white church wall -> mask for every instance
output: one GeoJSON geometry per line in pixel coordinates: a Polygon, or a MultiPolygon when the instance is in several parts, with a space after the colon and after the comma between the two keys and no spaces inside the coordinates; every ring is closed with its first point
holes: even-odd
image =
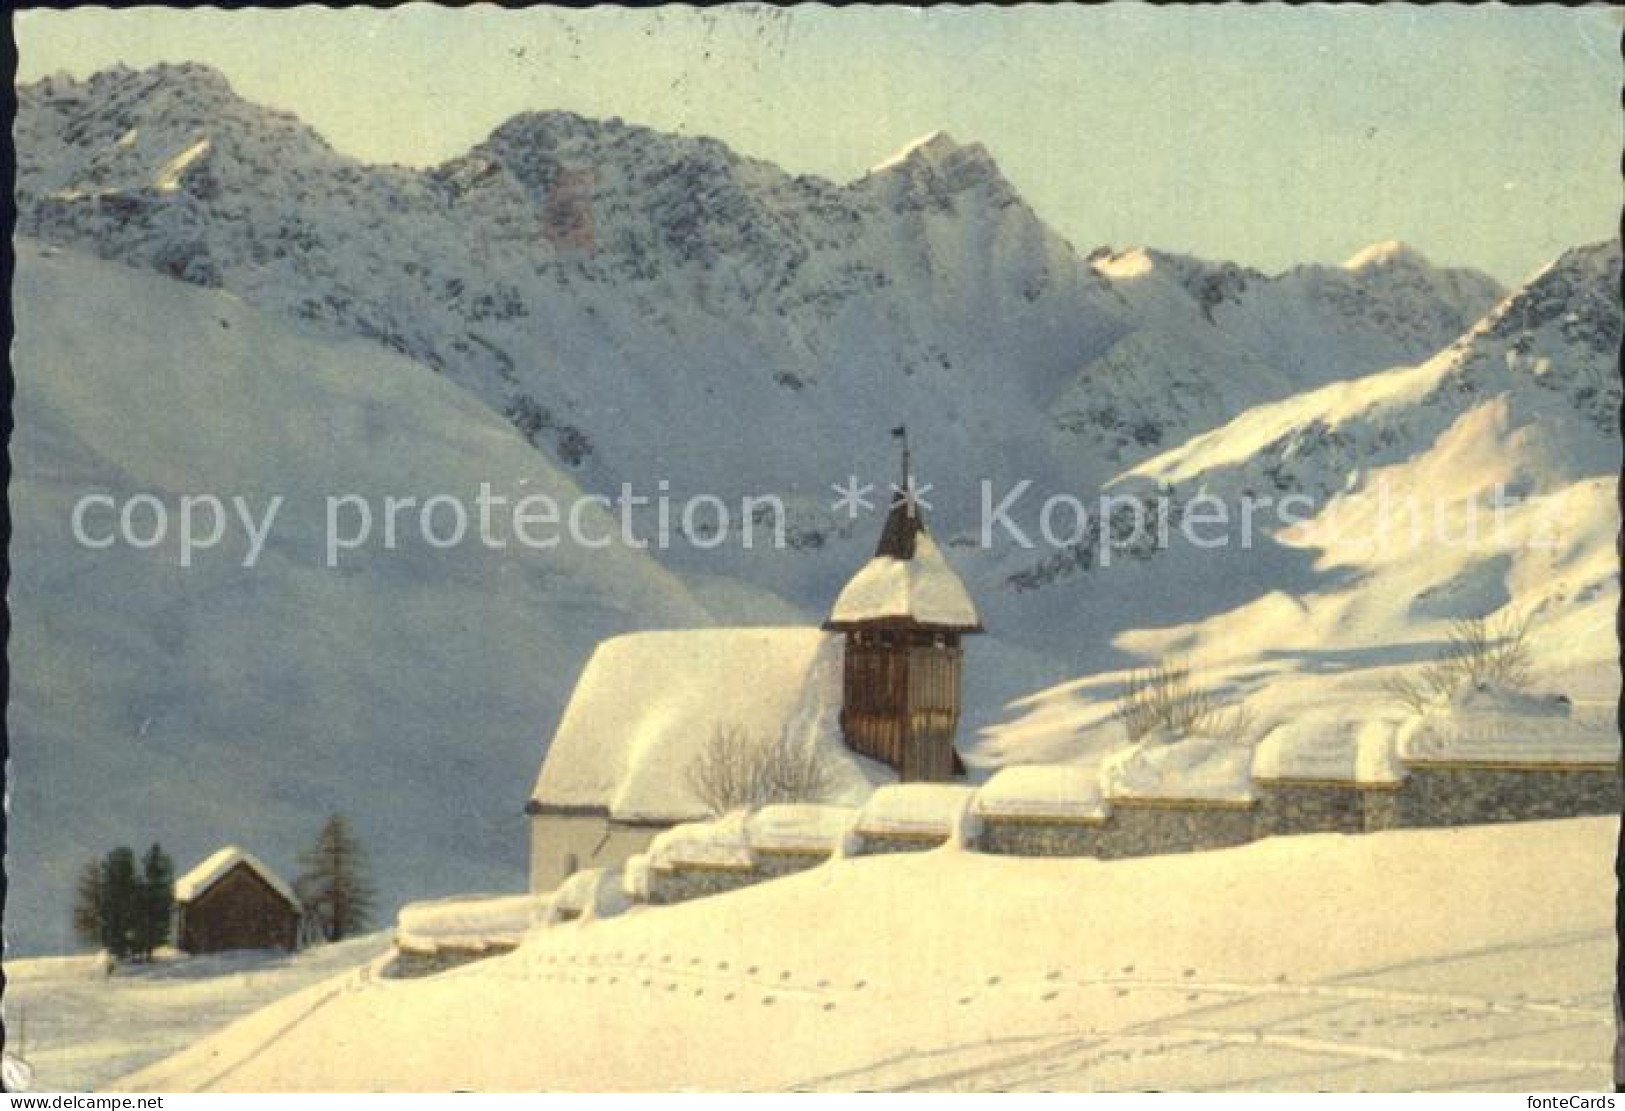
{"type": "Polygon", "coordinates": [[[558,888],[572,873],[589,868],[616,868],[633,856],[646,851],[655,837],[669,826],[659,824],[623,823],[598,814],[543,814],[531,817],[531,862],[530,891],[544,894],[558,888]]]}

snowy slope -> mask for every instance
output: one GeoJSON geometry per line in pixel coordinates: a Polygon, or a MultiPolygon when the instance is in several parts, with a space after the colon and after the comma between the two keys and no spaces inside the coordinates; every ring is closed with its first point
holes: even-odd
{"type": "MultiPolygon", "coordinates": [[[[324,496],[447,493],[472,504],[482,480],[508,495],[543,491],[567,502],[577,488],[487,408],[432,372],[364,342],[304,339],[231,297],[108,263],[47,252],[24,239],[19,250],[13,481],[11,733],[16,766],[10,803],[11,868],[7,943],[24,951],[66,947],[70,891],[79,864],[117,844],[160,841],[178,861],[199,860],[225,842],[244,843],[291,880],[295,858],[330,812],[346,812],[373,853],[383,914],[404,898],[522,883],[524,790],[581,663],[600,638],[632,628],[707,624],[707,612],[643,551],[574,549],[432,549],[405,523],[394,552],[377,543],[324,567],[324,496]],[[84,493],[157,493],[173,512],[184,493],[286,498],[256,567],[245,568],[242,530],[183,569],[174,537],[154,550],[85,550],[70,535],[71,508],[84,493]]],[[[98,532],[111,528],[111,514],[89,518],[98,532]]]]}
{"type": "Polygon", "coordinates": [[[389,951],[388,936],[379,933],[295,954],[243,952],[188,958],[167,952],[151,966],[125,966],[109,977],[99,955],[35,958],[7,957],[5,1011],[8,1057],[18,1053],[32,1068],[31,1091],[80,1092],[97,1090],[118,1077],[166,1057],[273,1002],[308,992],[330,992],[334,983],[366,976],[365,968],[389,951]]]}
{"type": "Polygon", "coordinates": [[[298,1090],[1049,1089],[1595,1090],[1609,1084],[1612,1047],[1614,821],[1601,818],[1449,830],[1277,838],[1230,850],[1121,861],[994,858],[950,851],[844,860],[740,892],[534,933],[516,953],[431,979],[371,982],[315,1010],[276,1005],[119,1084],[136,1090],[298,1090]],[[519,1037],[547,1052],[494,1052],[519,1037]]]}
{"type": "MultiPolygon", "coordinates": [[[[1399,712],[1380,690],[1395,668],[1432,658],[1455,620],[1493,615],[1527,620],[1539,688],[1587,702],[1578,745],[1607,742],[1614,731],[1599,703],[1617,691],[1618,653],[1612,623],[1619,596],[1617,555],[1620,385],[1615,368],[1621,332],[1617,243],[1568,251],[1456,341],[1424,363],[1342,381],[1255,409],[1123,474],[1112,487],[1122,492],[1168,490],[1177,504],[1209,494],[1234,507],[1245,498],[1297,498],[1291,527],[1260,527],[1254,547],[1202,551],[1182,543],[1148,561],[1070,571],[1033,592],[1057,607],[1107,591],[1106,605],[1127,592],[1137,602],[1137,624],[1113,638],[1119,651],[1143,658],[1171,652],[1191,655],[1208,680],[1249,702],[1262,734],[1292,730],[1297,757],[1284,759],[1280,736],[1266,745],[1301,774],[1350,774],[1362,725],[1399,712]]],[[[985,737],[980,757],[990,762],[1095,761],[1122,738],[1108,716],[1120,679],[1112,660],[1100,658],[1099,673],[1032,695],[985,737]]]]}

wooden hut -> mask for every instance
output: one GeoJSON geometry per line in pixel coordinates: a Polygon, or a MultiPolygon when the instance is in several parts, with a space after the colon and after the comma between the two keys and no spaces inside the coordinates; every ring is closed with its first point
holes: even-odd
{"type": "Polygon", "coordinates": [[[843,589],[824,628],[845,635],[844,682],[841,727],[848,748],[896,768],[902,781],[945,781],[965,771],[953,743],[960,716],[963,663],[962,636],[982,631],[979,616],[963,584],[930,536],[914,492],[905,444],[902,490],[892,503],[874,556],[843,589]]]}
{"type": "Polygon", "coordinates": [[[257,858],[235,846],[227,846],[203,861],[175,882],[177,948],[196,954],[245,949],[294,949],[298,947],[303,909],[292,888],[257,858]]]}

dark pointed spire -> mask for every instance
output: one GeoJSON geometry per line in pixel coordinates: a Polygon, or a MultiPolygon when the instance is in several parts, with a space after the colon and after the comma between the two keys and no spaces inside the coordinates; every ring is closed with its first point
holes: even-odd
{"type": "Polygon", "coordinates": [[[892,435],[901,442],[901,478],[893,498],[883,530],[875,553],[877,557],[888,557],[905,561],[914,559],[917,535],[924,529],[923,517],[914,496],[915,485],[912,474],[906,426],[900,425],[892,430],[892,435]]]}

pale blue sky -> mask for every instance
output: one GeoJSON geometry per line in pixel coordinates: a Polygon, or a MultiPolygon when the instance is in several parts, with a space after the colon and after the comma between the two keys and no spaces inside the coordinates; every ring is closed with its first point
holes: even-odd
{"type": "Polygon", "coordinates": [[[245,97],[298,113],[342,150],[368,160],[427,165],[465,151],[515,111],[556,107],[721,138],[740,151],[799,171],[847,181],[913,138],[936,129],[985,144],[1037,211],[1078,246],[1148,244],[1277,269],[1297,261],[1339,261],[1372,240],[1402,238],[1440,262],[1475,265],[1513,282],[1569,246],[1613,235],[1620,204],[1619,19],[1608,9],[1383,6],[1157,8],[1128,4],[1087,8],[766,8],[555,11],[433,7],[239,12],[151,9],[20,13],[20,80],[63,69],[81,76],[109,64],[196,60],[221,68],[245,97]]]}

